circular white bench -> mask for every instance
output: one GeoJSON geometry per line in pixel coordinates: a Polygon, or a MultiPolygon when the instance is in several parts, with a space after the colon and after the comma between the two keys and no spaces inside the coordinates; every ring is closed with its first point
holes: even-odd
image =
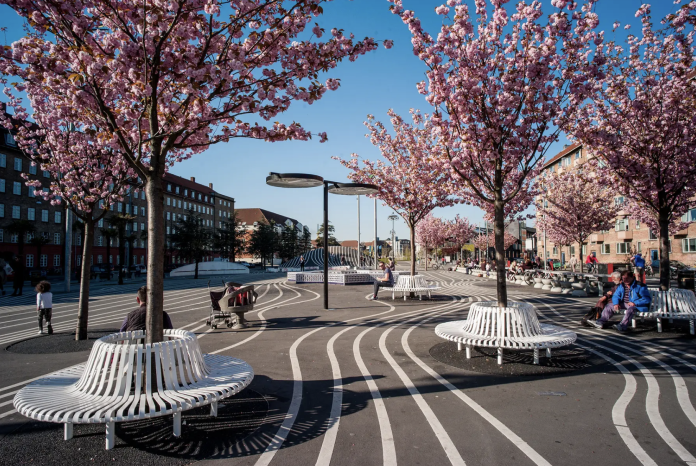
{"type": "Polygon", "coordinates": [[[417,293],[421,301],[423,293],[427,293],[429,299],[431,296],[431,292],[440,289],[440,287],[434,285],[430,285],[427,281],[424,276],[420,275],[406,276],[403,275],[398,277],[398,279],[393,287],[384,287],[383,290],[392,292],[392,298],[394,301],[396,292],[401,292],[403,299],[406,300],[406,293],[417,293]]]}
{"type": "Polygon", "coordinates": [[[551,349],[569,345],[575,342],[577,337],[576,333],[559,326],[538,323],[534,306],[528,303],[510,302],[506,308],[497,308],[497,302],[481,302],[472,304],[467,320],[449,322],[440,324],[436,327],[435,332],[439,337],[458,343],[458,350],[465,344],[467,360],[471,357],[471,347],[497,347],[498,359],[498,365],[502,364],[503,349],[526,350],[534,350],[534,365],[539,363],[539,349],[546,349],[546,356],[551,358],[551,349]]]}
{"type": "Polygon", "coordinates": [[[23,415],[37,420],[64,424],[65,440],[72,438],[74,423],[106,423],[106,450],[113,448],[115,423],[173,414],[173,434],[178,437],[181,433],[181,413],[186,410],[210,404],[212,417],[217,415],[217,402],[239,392],[249,384],[254,376],[252,368],[244,361],[226,356],[202,354],[195,334],[184,330],[165,330],[163,343],[143,344],[144,331],[118,333],[103,337],[95,342],[87,362],[48,375],[25,386],[14,396],[14,407],[23,415]]]}

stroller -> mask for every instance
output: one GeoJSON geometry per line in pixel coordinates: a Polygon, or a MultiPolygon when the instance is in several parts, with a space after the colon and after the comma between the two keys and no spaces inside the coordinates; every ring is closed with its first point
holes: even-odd
{"type": "Polygon", "coordinates": [[[258,296],[254,289],[254,285],[243,285],[239,283],[222,281],[224,286],[222,291],[212,291],[208,281],[208,289],[211,300],[210,316],[205,324],[216,330],[219,324],[223,323],[229,328],[239,329],[247,327],[247,323],[244,317],[244,313],[252,310],[258,296]],[[232,314],[236,317],[233,319],[232,314]]]}

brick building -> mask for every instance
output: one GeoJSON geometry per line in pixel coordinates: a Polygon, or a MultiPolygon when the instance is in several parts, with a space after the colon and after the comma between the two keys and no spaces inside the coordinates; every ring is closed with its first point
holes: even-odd
{"type": "Polygon", "coordinates": [[[50,181],[50,173],[41,171],[37,165],[32,166],[29,159],[19,150],[12,134],[4,129],[0,134],[0,253],[18,254],[18,235],[11,235],[6,228],[16,220],[26,220],[35,227],[35,232],[27,233],[24,239],[24,261],[28,268],[41,266],[58,272],[65,262],[64,255],[65,230],[64,226],[65,210],[63,205],[55,206],[34,195],[34,189],[26,186],[21,173],[27,173],[31,179],[38,179],[47,191],[50,181]],[[48,237],[49,243],[41,247],[41,254],[38,258],[38,249],[29,242],[35,236],[48,237]]]}
{"type": "MultiPolygon", "coordinates": [[[[630,218],[626,211],[620,210],[614,222],[614,227],[608,230],[594,232],[582,246],[576,244],[569,247],[554,244],[547,240],[545,251],[543,232],[539,231],[537,236],[538,250],[542,252],[542,257],[557,259],[566,263],[572,255],[576,255],[580,246],[583,259],[590,253],[595,252],[600,263],[627,263],[634,252],[641,252],[646,259],[650,259],[654,267],[659,266],[659,243],[657,235],[644,224],[630,218]]],[[[687,227],[670,238],[671,247],[670,260],[677,260],[693,266],[696,261],[696,223],[690,223],[687,227]]],[[[576,169],[588,160],[588,155],[580,143],[567,146],[544,165],[544,171],[552,172],[576,169]]],[[[614,197],[606,200],[620,207],[624,202],[624,198],[619,192],[614,197]]],[[[696,221],[696,209],[692,209],[683,216],[683,221],[688,222],[696,221]]]]}
{"type": "MultiPolygon", "coordinates": [[[[18,148],[10,132],[3,130],[0,134],[0,252],[18,254],[18,236],[9,234],[7,228],[14,220],[25,220],[31,222],[36,231],[25,236],[24,259],[27,267],[44,267],[57,274],[61,274],[65,263],[66,207],[62,204],[55,206],[39,197],[34,196],[34,188],[28,188],[21,174],[26,173],[32,179],[38,179],[47,191],[50,183],[50,173],[39,170],[18,148]],[[36,246],[29,243],[34,234],[47,237],[50,241],[41,247],[40,258],[36,246]]],[[[101,230],[109,227],[108,217],[119,214],[127,214],[135,217],[126,226],[125,265],[146,264],[147,252],[147,205],[144,191],[136,189],[138,185],[137,180],[124,199],[112,206],[112,212],[98,222],[95,228],[94,243],[90,264],[109,263],[120,266],[118,238],[109,240],[101,230]],[[107,258],[107,241],[110,241],[110,250],[107,258]]],[[[234,210],[234,198],[213,191],[212,184],[206,186],[195,182],[195,178],[187,179],[169,173],[164,177],[165,197],[164,202],[166,234],[170,234],[177,221],[191,209],[199,213],[209,228],[220,228],[223,221],[231,217],[234,210]]],[[[81,266],[83,248],[82,235],[78,228],[71,228],[72,246],[70,253],[72,268],[81,266]]],[[[168,248],[165,257],[165,264],[178,264],[182,262],[167,239],[168,248]]],[[[211,260],[217,255],[211,254],[207,259],[211,260]]],[[[79,221],[72,215],[75,224],[79,221]]]]}
{"type": "MultiPolygon", "coordinates": [[[[212,229],[221,228],[223,223],[232,217],[234,210],[234,198],[222,194],[214,191],[212,182],[206,186],[196,182],[195,177],[187,179],[168,173],[164,177],[165,200],[164,198],[165,233],[168,237],[173,233],[179,219],[184,218],[191,209],[202,218],[205,226],[212,229]]],[[[184,263],[173,248],[169,237],[166,242],[165,264],[180,264],[184,263]]],[[[204,259],[210,261],[220,255],[212,253],[204,259]]]]}
{"type": "MultiPolygon", "coordinates": [[[[292,218],[263,209],[257,208],[245,208],[236,210],[239,223],[246,230],[244,241],[246,241],[251,233],[258,228],[259,223],[274,223],[279,234],[285,226],[293,226],[297,230],[298,238],[302,239],[303,235],[309,234],[309,228],[298,221],[292,218]]],[[[258,262],[261,260],[245,251],[237,259],[249,262],[258,262]]],[[[313,240],[313,248],[316,247],[313,240]]]]}

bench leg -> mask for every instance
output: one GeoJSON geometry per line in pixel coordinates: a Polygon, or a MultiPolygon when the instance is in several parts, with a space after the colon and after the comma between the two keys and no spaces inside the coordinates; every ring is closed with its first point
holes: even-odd
{"type": "Polygon", "coordinates": [[[73,423],[64,423],[64,440],[69,440],[73,438],[73,423]]]}
{"type": "Polygon", "coordinates": [[[662,320],[659,316],[657,319],[657,328],[659,333],[663,332],[662,331],[662,320]]]}
{"type": "Polygon", "coordinates": [[[468,345],[466,347],[466,358],[469,359],[471,358],[471,347],[472,346],[468,345]]]}
{"type": "Polygon", "coordinates": [[[635,329],[636,327],[636,319],[634,318],[632,318],[632,328],[635,329]]]}
{"type": "Polygon", "coordinates": [[[695,322],[692,318],[692,320],[690,320],[690,331],[691,335],[695,335],[695,322]]]}
{"type": "Polygon", "coordinates": [[[176,438],[181,436],[181,422],[182,414],[180,410],[179,412],[175,412],[173,415],[173,434],[176,438]]]}
{"type": "Polygon", "coordinates": [[[115,422],[106,422],[106,450],[110,450],[114,448],[115,444],[115,422]]]}
{"type": "Polygon", "coordinates": [[[551,348],[547,348],[546,351],[546,356],[547,358],[551,358],[552,357],[551,348]]]}
{"type": "Polygon", "coordinates": [[[538,348],[534,348],[533,353],[534,354],[533,359],[533,364],[538,365],[539,363],[539,350],[538,348]]]}
{"type": "Polygon", "coordinates": [[[217,401],[215,401],[211,403],[211,417],[217,417],[218,413],[218,405],[217,401]]]}
{"type": "Polygon", "coordinates": [[[462,344],[463,343],[459,342],[457,344],[457,350],[460,351],[462,350],[462,344]]]}
{"type": "Polygon", "coordinates": [[[497,363],[498,365],[502,365],[503,363],[503,348],[501,347],[500,346],[497,350],[497,363]]]}

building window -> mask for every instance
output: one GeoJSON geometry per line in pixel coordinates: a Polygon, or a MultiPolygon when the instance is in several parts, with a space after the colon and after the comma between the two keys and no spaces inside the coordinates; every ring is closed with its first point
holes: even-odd
{"type": "Polygon", "coordinates": [[[166,212],[166,218],[167,220],[171,220],[171,214],[170,212],[166,212]]]}
{"type": "Polygon", "coordinates": [[[570,255],[571,257],[575,255],[575,248],[574,246],[570,246],[570,255]]]}
{"type": "Polygon", "coordinates": [[[0,242],[4,242],[4,230],[2,229],[0,229],[0,242]]]}
{"type": "Polygon", "coordinates": [[[33,254],[27,254],[26,257],[26,267],[29,268],[33,268],[34,266],[34,258],[33,254]]]}
{"type": "Polygon", "coordinates": [[[0,179],[0,192],[4,193],[5,191],[5,179],[0,179]]]}
{"type": "Polygon", "coordinates": [[[637,242],[637,253],[642,253],[642,244],[641,242],[637,242]]]}
{"type": "Polygon", "coordinates": [[[145,231],[145,223],[143,222],[141,222],[141,231],[145,231]]]}
{"type": "Polygon", "coordinates": [[[188,191],[186,188],[184,191],[184,195],[187,196],[188,196],[188,191]]]}
{"type": "Polygon", "coordinates": [[[169,236],[170,232],[170,228],[168,225],[166,228],[166,234],[168,234],[169,236]]]}
{"type": "Polygon", "coordinates": [[[15,244],[18,243],[18,234],[14,233],[16,234],[11,234],[10,238],[10,242],[15,244]]]}
{"type": "Polygon", "coordinates": [[[117,210],[120,214],[123,210],[123,206],[122,202],[118,202],[117,205],[117,210]]]}
{"type": "Polygon", "coordinates": [[[624,204],[625,200],[623,196],[619,196],[614,198],[614,202],[616,207],[618,207],[624,204]]]}
{"type": "Polygon", "coordinates": [[[141,194],[141,199],[144,200],[146,199],[146,196],[144,191],[142,191],[141,194]]]}
{"type": "Polygon", "coordinates": [[[20,206],[13,206],[12,209],[12,218],[15,219],[20,219],[21,217],[21,210],[20,206]]]}
{"type": "Polygon", "coordinates": [[[638,230],[640,229],[640,220],[635,220],[635,229],[638,230]]]}
{"type": "Polygon", "coordinates": [[[167,189],[168,192],[171,192],[172,191],[172,187],[171,184],[168,184],[167,189]]]}
{"type": "Polygon", "coordinates": [[[176,194],[179,194],[180,190],[179,186],[176,186],[175,189],[176,194]]]}
{"type": "Polygon", "coordinates": [[[620,219],[616,221],[615,230],[616,231],[628,231],[628,219],[620,219]]]}
{"type": "Polygon", "coordinates": [[[696,209],[691,209],[683,215],[681,219],[682,221],[686,223],[696,221],[696,209]]]}
{"type": "Polygon", "coordinates": [[[103,258],[103,256],[102,255],[98,255],[97,258],[97,262],[98,264],[102,264],[103,258]]]}
{"type": "Polygon", "coordinates": [[[82,258],[82,256],[81,255],[77,255],[76,258],[76,264],[77,266],[81,266],[82,258]]]}
{"type": "Polygon", "coordinates": [[[141,215],[144,216],[146,215],[145,210],[145,208],[143,207],[141,207],[141,215]]]}
{"type": "Polygon", "coordinates": [[[103,217],[102,219],[100,219],[98,223],[98,227],[101,227],[99,228],[103,227],[104,221],[103,217]]]}
{"type": "Polygon", "coordinates": [[[117,255],[116,257],[116,261],[117,265],[120,265],[120,255],[117,255]]]}
{"type": "Polygon", "coordinates": [[[82,235],[78,233],[76,236],[76,241],[75,243],[77,246],[81,246],[82,239],[82,235]]]}
{"type": "Polygon", "coordinates": [[[28,208],[27,215],[28,220],[33,221],[35,221],[35,208],[28,208]]]}
{"type": "Polygon", "coordinates": [[[685,253],[691,253],[696,252],[696,238],[684,238],[686,239],[682,239],[682,251],[685,253]]]}
{"type": "Polygon", "coordinates": [[[125,207],[125,210],[127,214],[130,214],[130,204],[127,203],[125,207]]]}
{"type": "Polygon", "coordinates": [[[19,182],[14,182],[13,185],[13,194],[17,195],[21,195],[21,183],[19,182]]]}
{"type": "Polygon", "coordinates": [[[0,204],[0,218],[4,218],[5,216],[5,208],[4,204],[0,204]]]}
{"type": "Polygon", "coordinates": [[[41,211],[41,221],[44,222],[48,223],[48,210],[45,210],[45,209],[41,211]]]}
{"type": "Polygon", "coordinates": [[[562,158],[561,162],[561,166],[564,167],[569,166],[570,164],[570,157],[568,156],[566,156],[562,158]]]}
{"type": "Polygon", "coordinates": [[[6,154],[0,153],[0,167],[5,168],[6,168],[6,154]]]}
{"type": "Polygon", "coordinates": [[[32,187],[28,187],[28,189],[27,194],[29,198],[35,198],[35,189],[32,187]]]}
{"type": "Polygon", "coordinates": [[[40,257],[40,267],[47,267],[48,263],[48,257],[46,254],[42,254],[40,257]]]}
{"type": "Polygon", "coordinates": [[[29,173],[32,175],[36,175],[37,173],[37,165],[34,163],[30,163],[29,169],[29,173]]]}
{"type": "Polygon", "coordinates": [[[620,243],[616,243],[616,254],[628,254],[629,250],[629,247],[628,247],[630,243],[626,242],[622,242],[620,243]]]}
{"type": "Polygon", "coordinates": [[[609,254],[611,253],[610,248],[610,244],[606,243],[601,245],[601,249],[600,250],[603,255],[609,254]]]}
{"type": "Polygon", "coordinates": [[[649,239],[652,240],[657,240],[658,238],[653,231],[650,231],[649,234],[649,239]]]}
{"type": "Polygon", "coordinates": [[[43,173],[43,177],[48,178],[50,178],[50,172],[46,170],[44,170],[43,173]]]}
{"type": "Polygon", "coordinates": [[[557,256],[558,254],[558,248],[555,246],[554,245],[552,252],[553,256],[557,256]]]}
{"type": "Polygon", "coordinates": [[[54,241],[53,241],[55,245],[60,245],[61,243],[61,234],[59,233],[54,233],[54,241]]]}
{"type": "Polygon", "coordinates": [[[17,171],[22,171],[22,159],[19,157],[15,157],[14,160],[14,170],[17,171]]]}
{"type": "Polygon", "coordinates": [[[57,254],[53,256],[54,258],[53,262],[53,266],[56,267],[60,266],[61,262],[61,256],[57,254]]]}
{"type": "MultiPolygon", "coordinates": [[[[103,246],[103,236],[99,236],[97,240],[98,246],[103,246]]],[[[101,262],[102,261],[98,262],[101,263],[101,262]]]]}
{"type": "Polygon", "coordinates": [[[58,224],[62,223],[62,212],[58,211],[56,211],[54,217],[54,222],[58,224]]]}

